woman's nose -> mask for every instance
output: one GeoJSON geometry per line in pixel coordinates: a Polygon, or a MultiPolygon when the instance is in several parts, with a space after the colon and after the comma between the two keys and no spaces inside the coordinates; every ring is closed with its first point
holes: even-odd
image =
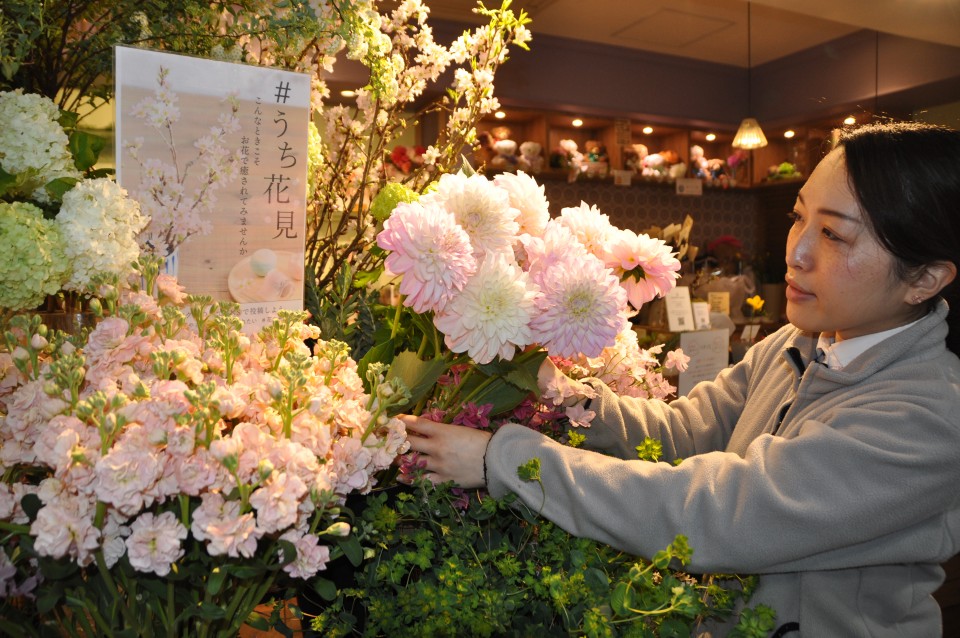
{"type": "Polygon", "coordinates": [[[786,248],[786,262],[789,267],[801,269],[805,269],[809,267],[811,258],[810,253],[810,242],[805,234],[795,228],[789,231],[786,248]]]}

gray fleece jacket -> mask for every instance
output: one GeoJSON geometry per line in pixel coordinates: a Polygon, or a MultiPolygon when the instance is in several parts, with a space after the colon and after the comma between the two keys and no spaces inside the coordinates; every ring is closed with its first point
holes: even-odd
{"type": "Polygon", "coordinates": [[[491,438],[485,459],[489,491],[496,497],[515,491],[524,502],[574,535],[592,538],[647,558],[668,545],[678,533],[686,535],[693,550],[691,572],[760,574],[760,585],[750,604],[766,603],[777,611],[777,623],[787,629],[799,623],[800,635],[811,637],[940,637],[941,614],[932,594],[945,578],[940,564],[960,551],[960,360],[945,348],[947,305],[942,301],[936,310],[906,330],[868,350],[840,371],[813,362],[817,337],[788,325],[751,347],[743,361],[669,404],[617,396],[595,379],[590,382],[601,394],[590,406],[598,414],[591,427],[583,430],[590,450],[570,449],[518,424],[505,425],[491,438]],[[637,461],[634,449],[647,436],[661,440],[666,460],[685,459],[678,465],[637,461]],[[540,459],[545,499],[538,484],[519,480],[516,468],[535,456],[540,459]]]}

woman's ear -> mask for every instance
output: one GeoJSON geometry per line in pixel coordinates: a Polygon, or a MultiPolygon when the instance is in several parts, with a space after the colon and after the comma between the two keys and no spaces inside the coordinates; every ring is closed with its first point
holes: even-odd
{"type": "Polygon", "coordinates": [[[937,261],[925,266],[919,276],[911,287],[911,297],[907,303],[917,303],[917,299],[927,300],[933,298],[956,278],[957,272],[957,266],[951,261],[937,261]]]}

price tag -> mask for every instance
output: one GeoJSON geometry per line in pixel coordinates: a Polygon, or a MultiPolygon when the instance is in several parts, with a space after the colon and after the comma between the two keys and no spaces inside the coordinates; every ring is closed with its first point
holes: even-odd
{"type": "Polygon", "coordinates": [[[708,292],[708,301],[710,312],[716,312],[730,316],[730,292],[708,292]]]}
{"type": "Polygon", "coordinates": [[[677,286],[666,295],[664,299],[666,307],[668,323],[668,329],[672,332],[678,332],[689,331],[695,329],[690,296],[689,287],[683,286],[677,286]]]}

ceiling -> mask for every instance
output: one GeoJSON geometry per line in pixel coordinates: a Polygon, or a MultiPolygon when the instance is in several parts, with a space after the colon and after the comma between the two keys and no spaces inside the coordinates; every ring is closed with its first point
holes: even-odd
{"type": "MultiPolygon", "coordinates": [[[[513,11],[525,10],[533,21],[529,26],[535,41],[538,34],[569,38],[744,67],[762,64],[824,43],[862,29],[868,29],[960,48],[960,0],[755,0],[748,2],[737,0],[513,0],[513,11]],[[750,23],[748,51],[748,7],[750,23]]],[[[471,8],[477,5],[471,0],[426,0],[433,18],[474,23],[471,8]]],[[[496,0],[487,0],[487,6],[497,6],[496,0]]]]}

